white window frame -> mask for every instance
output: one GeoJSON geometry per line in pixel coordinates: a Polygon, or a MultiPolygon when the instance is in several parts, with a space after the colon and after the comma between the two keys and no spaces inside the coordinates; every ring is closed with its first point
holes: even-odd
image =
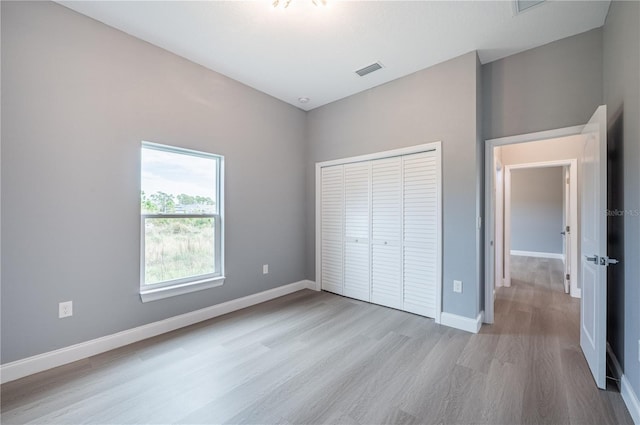
{"type": "Polygon", "coordinates": [[[225,280],[224,267],[224,157],[220,155],[143,141],[140,147],[172,153],[205,158],[217,161],[216,192],[216,202],[217,212],[212,214],[144,214],[140,213],[140,296],[142,302],[148,302],[211,288],[223,285],[225,280]],[[204,274],[182,278],[150,284],[145,284],[145,220],[156,218],[213,218],[214,222],[215,264],[217,269],[212,273],[204,274]]]}

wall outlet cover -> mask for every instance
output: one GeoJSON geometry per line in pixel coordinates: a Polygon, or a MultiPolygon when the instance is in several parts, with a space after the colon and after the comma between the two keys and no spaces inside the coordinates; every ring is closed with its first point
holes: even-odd
{"type": "Polygon", "coordinates": [[[457,293],[462,293],[462,281],[458,280],[454,280],[453,283],[453,291],[457,293]]]}
{"type": "Polygon", "coordinates": [[[268,264],[264,264],[263,267],[263,274],[268,274],[269,272],[269,266],[268,264]]]}
{"type": "Polygon", "coordinates": [[[65,302],[60,302],[59,305],[59,318],[63,318],[72,316],[73,312],[72,301],[69,301],[65,302]]]}

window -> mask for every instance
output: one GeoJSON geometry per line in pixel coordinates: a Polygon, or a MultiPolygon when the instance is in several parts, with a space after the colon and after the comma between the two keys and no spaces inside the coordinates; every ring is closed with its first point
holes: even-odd
{"type": "Polygon", "coordinates": [[[223,157],[216,155],[151,143],[143,142],[141,152],[141,272],[140,294],[143,302],[159,299],[222,285],[224,281],[223,244],[223,225],[222,221],[223,203],[222,191],[223,183],[223,157]]]}

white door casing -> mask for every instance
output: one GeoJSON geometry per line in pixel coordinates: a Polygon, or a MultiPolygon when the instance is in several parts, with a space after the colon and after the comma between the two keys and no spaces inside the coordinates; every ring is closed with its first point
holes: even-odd
{"type": "MultiPolygon", "coordinates": [[[[554,167],[563,167],[568,168],[570,179],[569,189],[567,199],[570,206],[568,220],[568,224],[571,228],[576,229],[578,220],[578,208],[577,159],[565,159],[561,160],[555,160],[532,163],[521,163],[504,166],[504,266],[504,287],[511,287],[511,272],[510,268],[511,246],[511,174],[513,170],[524,169],[554,167]]],[[[570,269],[578,269],[578,264],[577,249],[579,242],[577,239],[577,232],[569,234],[568,243],[576,249],[571,249],[570,256],[564,260],[570,263],[570,269]]],[[[571,277],[569,284],[572,296],[579,297],[579,291],[577,287],[577,278],[574,273],[571,277]]]]}
{"type": "Polygon", "coordinates": [[[607,218],[606,214],[607,198],[607,172],[606,105],[598,108],[583,130],[584,141],[582,163],[583,177],[581,183],[582,214],[581,229],[581,266],[582,288],[580,327],[580,344],[597,386],[602,389],[606,388],[606,337],[607,255],[607,218]]]}
{"type": "Polygon", "coordinates": [[[504,203],[504,168],[501,161],[496,160],[494,189],[496,203],[495,208],[495,235],[494,246],[495,268],[495,287],[502,287],[504,284],[504,203]]]}
{"type": "Polygon", "coordinates": [[[503,244],[503,265],[504,269],[503,282],[503,286],[507,287],[511,287],[511,167],[505,165],[503,176],[504,180],[503,203],[503,244]]]}

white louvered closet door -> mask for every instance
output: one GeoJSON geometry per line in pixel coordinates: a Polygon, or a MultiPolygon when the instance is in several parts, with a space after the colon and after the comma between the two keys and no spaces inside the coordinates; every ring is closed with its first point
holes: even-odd
{"type": "Polygon", "coordinates": [[[343,251],[344,217],[344,190],[343,165],[322,168],[321,174],[321,289],[339,294],[343,294],[343,267],[344,255],[343,251]]]}
{"type": "Polygon", "coordinates": [[[404,294],[403,310],[430,317],[436,317],[439,304],[438,279],[438,257],[439,205],[438,192],[439,188],[438,157],[436,151],[409,155],[403,157],[403,238],[404,294]]]}
{"type": "Polygon", "coordinates": [[[361,162],[344,165],[345,216],[344,251],[344,280],[343,295],[366,301],[370,301],[370,249],[369,244],[370,222],[370,162],[361,162]]]}
{"type": "Polygon", "coordinates": [[[371,302],[399,309],[403,309],[402,258],[401,252],[402,246],[401,234],[402,218],[402,161],[401,157],[390,158],[372,161],[371,169],[372,181],[372,233],[371,252],[372,258],[371,265],[372,269],[371,280],[371,302]]]}

